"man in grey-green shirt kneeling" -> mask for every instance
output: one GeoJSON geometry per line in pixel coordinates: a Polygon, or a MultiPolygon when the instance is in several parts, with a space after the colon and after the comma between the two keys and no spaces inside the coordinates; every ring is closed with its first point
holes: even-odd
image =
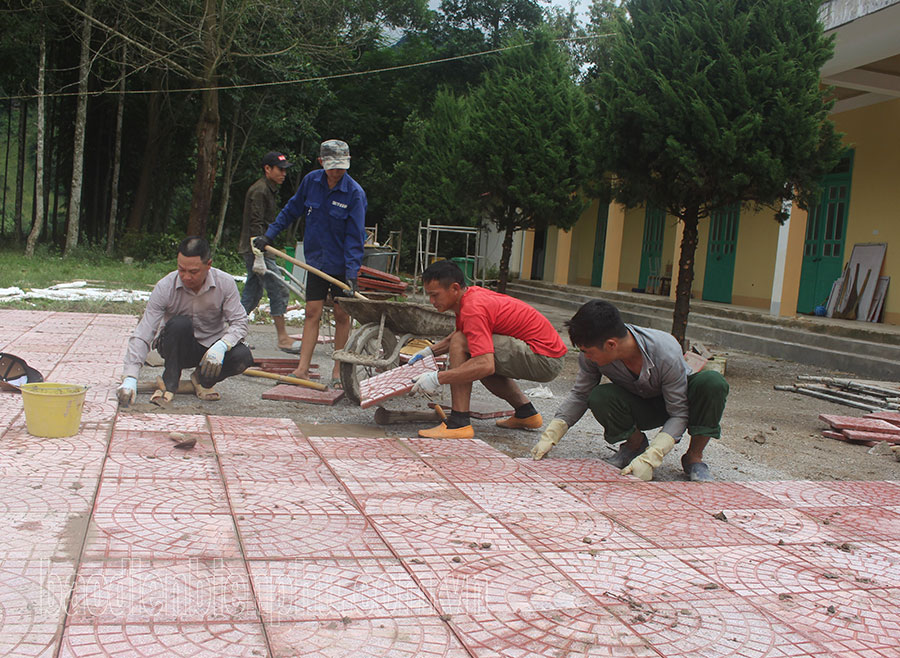
{"type": "Polygon", "coordinates": [[[566,324],[572,344],[580,350],[579,371],[573,387],[531,453],[534,459],[541,459],[583,415],[589,407],[597,420],[604,428],[604,437],[609,444],[623,443],[616,455],[608,461],[623,471],[649,482],[665,456],[686,431],[692,436],[689,447],[682,459],[682,467],[692,481],[710,481],[709,467],[702,460],[704,449],[710,438],[720,438],[720,423],[728,392],[728,384],[719,372],[711,371],[692,373],[675,338],[666,332],[624,324],[616,306],[601,300],[593,300],[583,305],[566,324]],[[662,426],[651,442],[643,431],[662,426]],[[611,383],[599,383],[604,374],[611,383]]]}

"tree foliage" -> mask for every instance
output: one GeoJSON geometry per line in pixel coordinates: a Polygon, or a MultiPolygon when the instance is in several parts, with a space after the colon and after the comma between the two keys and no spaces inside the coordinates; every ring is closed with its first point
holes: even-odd
{"type": "Polygon", "coordinates": [[[808,200],[823,175],[833,167],[840,151],[840,140],[827,116],[830,106],[825,89],[820,89],[818,70],[832,54],[832,40],[824,36],[816,0],[734,0],[632,0],[625,4],[630,20],[621,19],[611,54],[611,67],[600,78],[602,169],[609,174],[614,198],[630,206],[645,202],[660,207],[685,222],[672,333],[683,342],[688,316],[698,221],[717,208],[733,204],[771,206],[779,219],[782,200],[795,199],[808,200]]]}

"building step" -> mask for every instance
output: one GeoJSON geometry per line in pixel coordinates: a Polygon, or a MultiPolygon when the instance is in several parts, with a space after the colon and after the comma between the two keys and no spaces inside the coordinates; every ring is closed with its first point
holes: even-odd
{"type": "MultiPolygon", "coordinates": [[[[829,322],[819,319],[776,317],[764,312],[706,303],[692,303],[687,332],[688,339],[717,345],[725,349],[736,349],[816,366],[848,372],[871,379],[900,380],[900,335],[890,327],[871,327],[869,323],[829,322]]],[[[674,302],[666,297],[605,291],[583,286],[562,286],[540,282],[516,282],[509,283],[507,292],[527,302],[552,306],[574,312],[588,300],[599,298],[615,303],[626,322],[670,332],[674,302]]]]}

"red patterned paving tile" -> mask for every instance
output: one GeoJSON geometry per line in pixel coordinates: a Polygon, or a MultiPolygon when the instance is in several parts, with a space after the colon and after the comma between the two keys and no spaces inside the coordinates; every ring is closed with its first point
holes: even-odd
{"type": "Polygon", "coordinates": [[[322,457],[329,460],[335,459],[365,462],[371,460],[406,459],[416,459],[417,455],[402,444],[399,440],[391,438],[341,437],[320,437],[312,436],[307,439],[322,457]]]}
{"type": "Polygon", "coordinates": [[[527,551],[529,547],[498,522],[485,513],[460,514],[446,513],[425,515],[379,515],[370,517],[372,522],[398,556],[402,557],[436,555],[455,555],[467,553],[485,554],[527,551]]]}
{"type": "Polygon", "coordinates": [[[3,478],[0,482],[0,514],[16,513],[21,514],[42,514],[50,512],[64,514],[86,514],[90,509],[91,500],[97,487],[97,479],[93,477],[80,477],[77,473],[60,475],[34,476],[23,478],[3,478]]]}
{"type": "Polygon", "coordinates": [[[300,432],[293,421],[288,418],[268,418],[233,416],[209,416],[209,425],[214,435],[223,434],[250,434],[260,436],[280,436],[285,435],[300,436],[300,432]]]}
{"type": "Polygon", "coordinates": [[[451,482],[512,483],[544,483],[545,481],[541,476],[516,461],[505,455],[498,453],[490,456],[480,456],[482,455],[424,459],[429,465],[451,482]]]}
{"type": "Polygon", "coordinates": [[[330,620],[340,620],[345,617],[355,620],[361,618],[433,616],[434,609],[401,564],[397,560],[379,559],[339,560],[311,560],[269,561],[252,561],[248,563],[260,610],[265,622],[330,620]]]}
{"type": "Polygon", "coordinates": [[[453,616],[450,623],[475,658],[538,656],[605,656],[613,658],[652,657],[659,655],[606,609],[594,606],[570,609],[532,612],[488,614],[475,616],[463,615],[453,616]]]}
{"type": "Polygon", "coordinates": [[[446,555],[408,558],[403,560],[424,589],[434,601],[442,614],[480,616],[480,615],[558,610],[588,605],[592,602],[584,592],[543,560],[539,554],[529,551],[511,553],[467,554],[452,557],[446,555]]]}
{"type": "Polygon", "coordinates": [[[737,509],[753,509],[782,507],[775,500],[749,487],[737,482],[651,482],[648,486],[659,489],[689,502],[701,509],[713,513],[724,510],[737,509]]]}
{"type": "Polygon", "coordinates": [[[695,508],[690,502],[679,497],[671,495],[660,489],[642,482],[628,481],[591,483],[569,482],[566,491],[572,493],[594,509],[603,512],[649,509],[660,511],[676,511],[695,508]]]}
{"type": "Polygon", "coordinates": [[[796,509],[752,509],[750,510],[728,510],[726,514],[727,522],[771,544],[801,544],[836,540],[837,536],[815,519],[796,509]]]}
{"type": "Polygon", "coordinates": [[[514,460],[549,481],[558,482],[626,482],[626,476],[622,476],[619,469],[612,466],[601,460],[591,459],[559,459],[545,458],[538,461],[528,458],[521,458],[514,460]]]}
{"type": "Polygon", "coordinates": [[[750,602],[773,615],[805,636],[826,646],[833,655],[886,656],[900,656],[897,639],[900,635],[900,617],[897,613],[896,603],[879,596],[879,590],[847,590],[822,592],[794,592],[781,596],[770,595],[751,598],[750,602]]]}
{"type": "MultiPolygon", "coordinates": [[[[200,435],[200,441],[190,450],[176,449],[174,441],[168,438],[168,433],[157,433],[149,435],[138,436],[133,432],[129,432],[127,438],[118,435],[114,436],[110,450],[104,465],[103,476],[105,481],[115,478],[168,479],[207,479],[220,477],[219,469],[213,449],[207,435],[200,435]]],[[[197,435],[185,434],[185,438],[196,438],[197,435]]]]}
{"type": "Polygon", "coordinates": [[[683,510],[675,514],[671,512],[650,512],[632,510],[625,512],[607,512],[612,519],[654,543],[658,547],[667,548],[762,544],[762,540],[725,521],[714,518],[712,514],[698,510],[683,510]]]}
{"type": "Polygon", "coordinates": [[[393,483],[388,478],[383,483],[344,481],[348,488],[360,504],[366,515],[401,515],[474,514],[482,511],[455,488],[448,484],[413,482],[393,483]]]}
{"type": "Polygon", "coordinates": [[[354,514],[359,513],[351,499],[341,487],[302,487],[289,482],[263,482],[242,480],[229,483],[228,496],[235,514],[295,515],[307,513],[316,514],[354,514]]]}
{"type": "Polygon", "coordinates": [[[449,630],[446,624],[436,617],[411,618],[350,619],[345,623],[341,621],[315,621],[269,624],[266,629],[274,658],[294,658],[299,655],[320,658],[328,658],[342,656],[358,656],[368,658],[469,658],[468,654],[449,630]]]}
{"type": "Polygon", "coordinates": [[[875,412],[867,414],[863,417],[867,418],[884,420],[900,427],[900,413],[896,412],[883,411],[881,412],[875,412]]]}
{"type": "Polygon", "coordinates": [[[709,579],[690,567],[676,552],[662,549],[640,549],[636,550],[602,551],[591,550],[542,554],[546,559],[603,603],[612,603],[616,601],[652,601],[669,596],[695,597],[714,586],[709,579]]]}
{"type": "Polygon", "coordinates": [[[494,517],[512,531],[533,549],[542,552],[558,552],[584,550],[619,550],[651,548],[653,544],[597,511],[583,512],[565,512],[547,511],[543,513],[526,512],[499,514],[494,517]]]}
{"type": "Polygon", "coordinates": [[[814,508],[803,508],[803,512],[817,519],[840,539],[853,540],[900,540],[900,512],[896,512],[883,508],[869,506],[867,507],[814,508]]]}
{"type": "Polygon", "coordinates": [[[227,482],[246,480],[251,481],[291,483],[306,487],[339,487],[338,481],[321,459],[312,452],[301,452],[292,454],[259,455],[247,456],[225,455],[220,458],[221,467],[227,482]]]}
{"type": "Polygon", "coordinates": [[[787,594],[803,592],[836,591],[847,585],[824,569],[797,556],[785,547],[769,546],[736,546],[696,549],[686,549],[679,554],[682,559],[713,581],[744,597],[787,594]]]}
{"type": "Polygon", "coordinates": [[[146,513],[151,514],[182,513],[221,514],[229,512],[223,485],[215,480],[157,480],[137,479],[103,480],[99,490],[96,503],[96,513],[146,513]]]}
{"type": "Polygon", "coordinates": [[[323,391],[289,384],[277,384],[262,394],[262,399],[278,401],[285,401],[306,403],[310,404],[333,405],[340,401],[344,396],[343,390],[330,388],[323,391]]]}
{"type": "Polygon", "coordinates": [[[180,658],[254,658],[267,655],[266,644],[261,625],[249,623],[187,623],[183,624],[136,624],[87,626],[71,625],[67,627],[62,640],[59,658],[98,658],[113,655],[123,658],[165,657],[180,658]]]}
{"type": "Polygon", "coordinates": [[[820,567],[826,572],[851,588],[867,589],[878,588],[900,588],[900,554],[896,549],[900,544],[896,541],[894,549],[887,545],[873,542],[853,541],[855,542],[830,542],[786,547],[789,551],[806,561],[820,567]]]}
{"type": "Polygon", "coordinates": [[[712,593],[710,595],[665,601],[644,602],[613,606],[609,610],[623,620],[639,636],[663,656],[674,658],[681,656],[711,658],[739,656],[743,658],[771,658],[818,656],[830,658],[830,654],[824,648],[788,626],[783,621],[762,612],[745,600],[726,593],[712,593]]]}
{"type": "Polygon", "coordinates": [[[900,483],[887,481],[831,481],[821,483],[826,487],[846,494],[875,505],[884,506],[900,506],[900,483]]]}
{"type": "Polygon", "coordinates": [[[69,514],[46,511],[35,513],[10,513],[0,514],[0,528],[4,529],[0,537],[0,560],[24,560],[51,559],[76,555],[85,534],[87,518],[87,513],[79,514],[69,514]]]}
{"type": "Polygon", "coordinates": [[[865,431],[880,432],[891,434],[900,434],[900,427],[888,421],[867,417],[858,417],[824,414],[820,414],[819,419],[827,423],[836,429],[848,429],[865,431]]]}
{"type": "Polygon", "coordinates": [[[66,561],[2,559],[0,563],[0,646],[3,641],[3,630],[12,626],[42,625],[51,623],[57,624],[62,621],[67,599],[71,591],[75,570],[75,563],[66,561]]]}
{"type": "Polygon", "coordinates": [[[338,477],[344,480],[348,485],[352,482],[367,483],[395,482],[400,483],[446,483],[443,477],[426,463],[417,459],[373,459],[362,461],[338,459],[332,459],[327,461],[338,477]]]}
{"type": "Polygon", "coordinates": [[[283,515],[239,514],[236,521],[240,532],[246,558],[271,560],[321,558],[389,558],[393,556],[389,548],[379,537],[367,518],[360,514],[312,514],[300,512],[293,515],[283,515]]]}
{"type": "Polygon", "coordinates": [[[105,451],[105,439],[98,439],[95,432],[86,432],[70,437],[36,439],[23,430],[7,432],[0,443],[0,477],[27,477],[41,475],[66,473],[86,477],[99,477],[105,451]]]}
{"type": "Polygon", "coordinates": [[[422,458],[437,458],[442,457],[457,458],[461,456],[491,456],[502,453],[483,441],[478,439],[448,441],[443,439],[418,438],[401,438],[400,443],[407,446],[422,458]]]}
{"type": "Polygon", "coordinates": [[[121,356],[116,362],[102,363],[78,361],[69,361],[68,358],[49,373],[44,373],[45,381],[74,384],[91,387],[121,382],[122,371],[121,356]]]}
{"type": "Polygon", "coordinates": [[[169,414],[119,413],[116,420],[115,431],[132,430],[158,432],[166,432],[209,433],[205,415],[169,414]]]}
{"type": "Polygon", "coordinates": [[[81,562],[69,608],[69,624],[124,624],[255,621],[257,614],[244,564],[239,561],[207,560],[148,560],[138,558],[113,561],[81,562]]]}
{"type": "Polygon", "coordinates": [[[409,393],[412,388],[412,379],[417,375],[439,369],[432,355],[426,357],[412,365],[407,364],[379,374],[360,382],[360,408],[367,408],[392,397],[409,393]]]}
{"type": "Polygon", "coordinates": [[[536,510],[571,511],[591,511],[590,507],[582,500],[568,493],[568,489],[564,490],[549,482],[521,483],[486,483],[460,482],[455,485],[477,504],[485,510],[492,513],[509,513],[536,510]]]}
{"type": "MultiPolygon", "coordinates": [[[[92,424],[108,422],[116,416],[117,410],[117,403],[112,395],[109,398],[101,400],[94,400],[86,398],[83,406],[81,422],[81,431],[83,431],[92,424]]],[[[109,393],[114,394],[114,388],[111,388],[109,393]]]]}
{"type": "Polygon", "coordinates": [[[150,514],[127,512],[93,514],[84,551],[84,560],[134,558],[156,559],[165,558],[237,558],[241,555],[232,519],[229,515],[192,513],[188,511],[168,514],[150,514]]]}
{"type": "MultiPolygon", "coordinates": [[[[886,442],[894,444],[900,444],[900,432],[896,432],[866,431],[849,429],[845,429],[841,431],[849,441],[854,441],[862,443],[879,442],[886,442]]],[[[900,431],[900,425],[896,428],[900,431]]]]}
{"type": "Polygon", "coordinates": [[[831,506],[835,507],[868,504],[855,497],[833,489],[820,482],[800,481],[768,481],[764,482],[748,482],[743,485],[773,499],[782,506],[794,508],[831,506]]]}
{"type": "Polygon", "coordinates": [[[250,456],[254,458],[261,456],[282,455],[291,455],[301,453],[313,455],[314,451],[308,442],[300,436],[296,430],[290,431],[282,430],[280,435],[274,434],[263,435],[245,434],[214,434],[213,440],[219,455],[250,456]]]}
{"type": "Polygon", "coordinates": [[[56,623],[29,623],[3,623],[0,627],[0,655],[9,658],[54,658],[59,638],[60,630],[56,623]]]}

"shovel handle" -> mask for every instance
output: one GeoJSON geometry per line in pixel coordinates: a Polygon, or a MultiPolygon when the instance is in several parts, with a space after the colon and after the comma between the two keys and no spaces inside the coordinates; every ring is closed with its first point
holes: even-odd
{"type": "MultiPolygon", "coordinates": [[[[299,260],[271,246],[266,246],[266,251],[274,255],[290,262],[333,284],[346,291],[350,291],[350,286],[336,278],[323,272],[322,271],[299,260]]],[[[367,300],[367,298],[357,291],[354,296],[359,299],[367,300]]]]}

